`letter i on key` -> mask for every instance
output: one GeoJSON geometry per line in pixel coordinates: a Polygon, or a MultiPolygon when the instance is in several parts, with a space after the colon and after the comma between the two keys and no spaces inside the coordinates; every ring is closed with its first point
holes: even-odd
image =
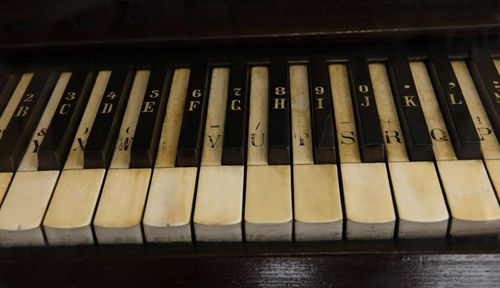
{"type": "Polygon", "coordinates": [[[433,144],[434,153],[439,174],[451,217],[449,231],[452,236],[459,236],[481,234],[488,232],[498,232],[498,222],[500,218],[500,209],[485,168],[481,160],[462,160],[458,161],[440,111],[438,102],[428,73],[424,63],[420,62],[414,62],[410,65],[422,106],[433,144]]]}
{"type": "Polygon", "coordinates": [[[102,168],[94,169],[84,169],[84,149],[94,122],[99,106],[112,72],[108,70],[100,70],[97,75],[79,125],[54,192],[43,223],[46,238],[49,245],[89,245],[94,243],[91,224],[97,202],[106,170],[102,168]]]}
{"type": "MultiPolygon", "coordinates": [[[[399,218],[398,227],[398,238],[416,238],[445,237],[448,225],[448,213],[436,170],[433,161],[409,161],[407,150],[414,149],[419,150],[414,155],[426,150],[413,144],[425,142],[417,138],[412,145],[405,145],[406,138],[401,127],[396,110],[395,99],[392,95],[387,72],[383,63],[369,64],[370,73],[373,83],[374,93],[377,104],[380,122],[385,137],[386,154],[393,192],[399,218]]],[[[408,61],[396,63],[400,67],[405,65],[408,73],[398,74],[397,81],[393,86],[408,90],[413,86],[413,103],[420,103],[415,88],[408,61]],[[405,89],[404,85],[412,85],[405,89]]],[[[428,133],[422,109],[420,111],[425,130],[425,134],[428,138],[428,133]]],[[[419,131],[420,127],[408,127],[409,131],[419,131]]],[[[412,107],[412,109],[421,109],[421,105],[412,107]]],[[[410,119],[410,123],[416,119],[410,119]]]]}
{"type": "MultiPolygon", "coordinates": [[[[291,170],[289,165],[269,165],[268,158],[268,108],[269,76],[267,67],[256,66],[251,68],[250,95],[248,138],[248,155],[247,159],[245,209],[244,215],[245,223],[245,235],[247,241],[292,241],[292,221],[293,217],[291,191],[291,170]]],[[[286,69],[283,73],[289,73],[286,69]]]]}
{"type": "Polygon", "coordinates": [[[146,241],[155,243],[162,242],[190,242],[192,238],[191,231],[191,224],[192,207],[195,190],[198,167],[175,167],[177,147],[179,138],[190,76],[190,69],[181,68],[174,71],[166,110],[159,143],[158,150],[143,221],[143,225],[146,241]]]}
{"type": "Polygon", "coordinates": [[[119,132],[110,166],[107,173],[93,223],[98,243],[104,244],[123,243],[142,243],[143,239],[142,235],[141,222],[150,180],[151,168],[135,168],[129,169],[131,156],[130,152],[134,135],[145,95],[150,74],[150,70],[138,70],[135,77],[119,132]]]}
{"type": "MultiPolygon", "coordinates": [[[[242,229],[241,225],[242,213],[244,169],[244,165],[221,165],[222,160],[223,142],[225,122],[225,114],[228,95],[229,68],[214,68],[212,74],[203,148],[200,171],[198,181],[193,222],[197,241],[242,241],[242,229]]],[[[246,69],[240,72],[246,73],[246,69]]]]}
{"type": "MultiPolygon", "coordinates": [[[[39,246],[45,244],[41,225],[46,209],[59,175],[59,170],[41,171],[38,170],[37,150],[45,135],[46,130],[61,98],[70,77],[71,73],[63,73],[59,78],[47,104],[30,142],[19,167],[14,177],[0,210],[0,245],[5,246],[39,246]]],[[[21,101],[27,97],[23,97],[21,101]]]]}
{"type": "MultiPolygon", "coordinates": [[[[300,241],[325,240],[340,240],[342,236],[342,230],[343,218],[338,179],[337,164],[315,164],[313,160],[313,141],[312,136],[315,132],[311,130],[310,104],[307,65],[290,65],[291,116],[292,124],[293,173],[295,225],[295,240],[300,241]]],[[[321,107],[313,107],[313,113],[317,113],[314,109],[320,109],[319,114],[328,108],[327,115],[315,115],[314,117],[326,116],[323,120],[319,129],[329,129],[328,133],[333,137],[332,101],[329,86],[327,64],[323,59],[315,59],[311,65],[311,80],[313,93],[322,92],[315,95],[324,97],[321,107]]],[[[331,148],[320,152],[319,156],[327,155],[322,162],[326,162],[331,159],[331,148]]],[[[334,146],[333,138],[329,138],[332,142],[323,140],[322,144],[328,142],[334,146]]],[[[311,99],[321,99],[316,96],[311,99]]]]}
{"type": "Polygon", "coordinates": [[[395,223],[395,215],[390,187],[385,163],[361,163],[360,148],[357,142],[356,124],[349,89],[349,82],[345,65],[341,64],[329,65],[329,67],[338,143],[339,147],[340,166],[344,198],[346,221],[346,239],[388,239],[393,238],[395,223]]]}

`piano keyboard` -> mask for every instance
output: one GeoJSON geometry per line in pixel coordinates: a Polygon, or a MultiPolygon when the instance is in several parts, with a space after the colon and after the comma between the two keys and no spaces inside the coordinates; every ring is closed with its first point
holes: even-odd
{"type": "Polygon", "coordinates": [[[190,67],[177,67],[157,63],[148,67],[123,64],[104,69],[76,68],[62,71],[38,68],[20,75],[0,75],[0,171],[0,246],[78,245],[212,241],[295,241],[416,238],[500,234],[500,74],[500,62],[479,50],[473,50],[469,59],[450,61],[447,55],[434,50],[427,61],[408,61],[404,53],[394,53],[384,62],[368,62],[364,54],[352,54],[346,62],[328,62],[324,57],[314,56],[306,63],[290,63],[286,57],[273,57],[269,64],[251,65],[237,58],[226,67],[215,66],[205,60],[195,60],[190,67]]]}

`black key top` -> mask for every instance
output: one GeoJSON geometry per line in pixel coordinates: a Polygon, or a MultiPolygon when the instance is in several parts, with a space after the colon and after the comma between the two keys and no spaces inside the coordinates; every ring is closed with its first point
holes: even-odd
{"type": "Polygon", "coordinates": [[[5,74],[3,79],[1,82],[3,81],[3,84],[0,84],[0,114],[1,116],[8,103],[14,91],[18,84],[20,79],[20,75],[16,73],[17,74],[5,74]]]}
{"type": "Polygon", "coordinates": [[[244,165],[246,162],[246,155],[248,115],[247,113],[248,109],[248,67],[245,61],[241,59],[236,59],[231,63],[228,90],[228,98],[226,110],[226,114],[224,132],[224,138],[222,160],[222,165],[244,165]]]}
{"type": "Polygon", "coordinates": [[[433,51],[430,55],[429,68],[433,84],[444,119],[451,139],[454,145],[458,159],[481,159],[481,152],[480,141],[466,103],[450,62],[448,56],[440,51],[433,51]]]}
{"type": "Polygon", "coordinates": [[[268,129],[268,163],[271,165],[286,165],[290,164],[290,108],[289,79],[289,69],[287,60],[284,58],[276,58],[271,61],[269,76],[269,86],[268,129]]]}
{"type": "Polygon", "coordinates": [[[58,170],[63,168],[64,162],[73,140],[77,127],[82,115],[96,77],[96,72],[85,69],[78,69],[73,72],[64,92],[38,151],[39,170],[58,170]]]}
{"type": "Polygon", "coordinates": [[[433,161],[433,153],[432,144],[418,95],[416,90],[415,85],[407,57],[402,51],[397,51],[390,54],[388,68],[391,81],[392,90],[399,117],[400,122],[404,137],[408,154],[411,161],[433,161]]]}
{"type": "Polygon", "coordinates": [[[159,139],[161,132],[167,100],[168,98],[171,79],[171,70],[164,66],[157,65],[152,68],[149,80],[135,132],[134,139],[131,150],[131,158],[130,167],[137,168],[146,168],[153,167],[159,139]]]}
{"type": "Polygon", "coordinates": [[[379,118],[367,62],[365,56],[361,54],[354,54],[350,56],[349,67],[350,80],[356,124],[359,137],[360,152],[363,162],[383,162],[385,159],[385,152],[384,145],[379,118]]]}
{"type": "Polygon", "coordinates": [[[310,67],[309,71],[310,85],[312,120],[312,126],[314,159],[315,163],[319,164],[336,163],[334,128],[333,119],[334,119],[333,108],[328,69],[326,61],[320,57],[312,57],[310,61],[310,67]]]}
{"type": "Polygon", "coordinates": [[[38,123],[47,102],[53,90],[60,73],[53,73],[46,69],[35,72],[35,73],[21,99],[0,141],[0,171],[15,171],[22,159],[23,153],[38,123]]]}
{"type": "Polygon", "coordinates": [[[479,93],[480,97],[498,141],[500,141],[500,76],[489,54],[485,51],[474,49],[471,52],[471,56],[468,60],[469,68],[479,93]]]}
{"type": "Polygon", "coordinates": [[[206,62],[202,61],[197,61],[191,68],[186,100],[185,108],[178,145],[176,161],[178,166],[199,166],[202,150],[202,142],[205,124],[205,120],[207,105],[209,76],[206,62]]]}
{"type": "Polygon", "coordinates": [[[84,151],[84,168],[106,168],[109,164],[113,152],[114,144],[116,140],[119,128],[125,109],[135,71],[126,66],[120,66],[112,69],[111,75],[101,102],[95,119],[86,145],[84,151]]]}

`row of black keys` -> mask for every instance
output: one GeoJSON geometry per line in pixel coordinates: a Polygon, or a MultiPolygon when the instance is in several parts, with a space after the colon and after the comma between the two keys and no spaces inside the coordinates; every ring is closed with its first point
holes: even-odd
{"type": "MultiPolygon", "coordinates": [[[[61,169],[71,145],[98,72],[79,68],[74,70],[38,151],[39,166],[40,170],[61,169]]],[[[428,67],[443,115],[458,158],[463,159],[477,159],[481,157],[480,142],[461,91],[447,55],[437,51],[429,53],[428,67]]],[[[113,67],[113,69],[87,142],[84,151],[86,168],[105,168],[109,165],[117,135],[130,91],[135,71],[131,66],[113,67]]],[[[58,78],[59,74],[43,68],[35,73],[0,140],[0,171],[16,171],[26,147],[58,78]]],[[[433,159],[432,145],[407,58],[403,52],[394,52],[389,57],[388,65],[391,83],[409,157],[413,161],[433,159]]],[[[379,162],[385,159],[384,145],[366,57],[361,54],[352,54],[348,63],[352,97],[361,154],[363,162],[379,162]]],[[[131,150],[131,167],[153,167],[171,81],[171,68],[153,65],[131,150]]],[[[178,145],[177,166],[197,166],[200,162],[210,71],[206,61],[197,61],[191,68],[184,115],[178,145]]],[[[249,98],[249,66],[243,59],[236,59],[231,63],[223,149],[223,164],[244,164],[246,159],[247,129],[249,98]]],[[[316,163],[336,163],[335,128],[327,62],[321,57],[311,57],[309,67],[314,159],[316,163]]],[[[278,57],[271,61],[269,79],[268,164],[290,164],[290,101],[288,63],[286,59],[278,57]]],[[[500,77],[489,54],[473,49],[468,63],[496,135],[500,135],[500,77]]],[[[19,79],[14,75],[2,75],[0,82],[0,113],[3,111],[19,79]]]]}

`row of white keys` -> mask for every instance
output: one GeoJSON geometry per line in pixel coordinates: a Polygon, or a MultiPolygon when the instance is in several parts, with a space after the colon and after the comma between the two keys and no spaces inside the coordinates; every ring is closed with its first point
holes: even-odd
{"type": "MultiPolygon", "coordinates": [[[[59,175],[59,170],[45,171],[38,171],[38,164],[37,149],[42,141],[53,115],[62,96],[66,85],[72,73],[63,73],[59,78],[27,149],[15,175],[0,209],[0,245],[5,246],[19,246],[44,245],[45,242],[42,230],[42,221],[48,204],[59,175]]],[[[13,101],[19,101],[14,98],[13,101]]]]}
{"type": "Polygon", "coordinates": [[[422,106],[424,114],[431,136],[435,158],[444,193],[446,197],[451,217],[449,232],[452,236],[473,235],[488,232],[498,231],[498,221],[500,217],[500,209],[485,168],[481,160],[457,160],[444,123],[424,62],[414,62],[410,65],[422,106]]]}
{"type": "Polygon", "coordinates": [[[215,68],[212,72],[212,76],[208,106],[201,163],[198,182],[193,221],[196,241],[242,241],[242,213],[244,174],[244,165],[221,165],[225,119],[225,115],[228,92],[229,68],[215,68]]]}
{"type": "Polygon", "coordinates": [[[290,241],[292,237],[293,218],[291,188],[291,170],[289,165],[268,165],[267,157],[268,125],[268,84],[269,79],[267,67],[254,66],[251,70],[250,101],[248,135],[246,187],[244,220],[245,218],[245,235],[247,241],[290,241]]]}
{"type": "Polygon", "coordinates": [[[112,159],[104,183],[93,223],[98,243],[105,244],[133,243],[138,244],[143,242],[141,222],[151,175],[151,168],[130,168],[130,150],[142,103],[147,87],[150,71],[144,70],[137,70],[123,119],[121,124],[112,159]]]}
{"type": "Polygon", "coordinates": [[[398,238],[413,238],[446,237],[448,223],[448,213],[435,167],[432,161],[409,161],[390,85],[386,68],[384,64],[370,64],[369,67],[382,130],[385,134],[385,143],[389,172],[399,219],[398,228],[398,238]]]}
{"type": "Polygon", "coordinates": [[[290,70],[290,86],[292,129],[293,173],[295,240],[300,241],[327,240],[340,240],[342,236],[343,219],[337,171],[337,164],[314,164],[313,156],[309,90],[307,65],[291,65],[290,70]]]}
{"type": "Polygon", "coordinates": [[[190,69],[176,69],[174,73],[160,139],[158,150],[143,221],[146,242],[190,242],[192,238],[190,224],[196,183],[197,167],[175,167],[175,162],[178,142],[188,86],[190,69]]]}
{"type": "Polygon", "coordinates": [[[111,74],[111,71],[104,70],[99,72],[97,76],[87,104],[65,163],[46,214],[43,224],[47,242],[51,245],[89,245],[94,243],[92,232],[92,222],[95,209],[98,200],[106,170],[104,169],[84,169],[84,147],[86,143],[101,101],[111,74]]]}
{"type": "Polygon", "coordinates": [[[360,156],[350,92],[346,66],[342,64],[335,64],[329,66],[336,126],[340,160],[340,166],[346,217],[346,239],[388,239],[393,237],[396,217],[394,210],[390,186],[385,163],[362,163],[360,156]]]}

